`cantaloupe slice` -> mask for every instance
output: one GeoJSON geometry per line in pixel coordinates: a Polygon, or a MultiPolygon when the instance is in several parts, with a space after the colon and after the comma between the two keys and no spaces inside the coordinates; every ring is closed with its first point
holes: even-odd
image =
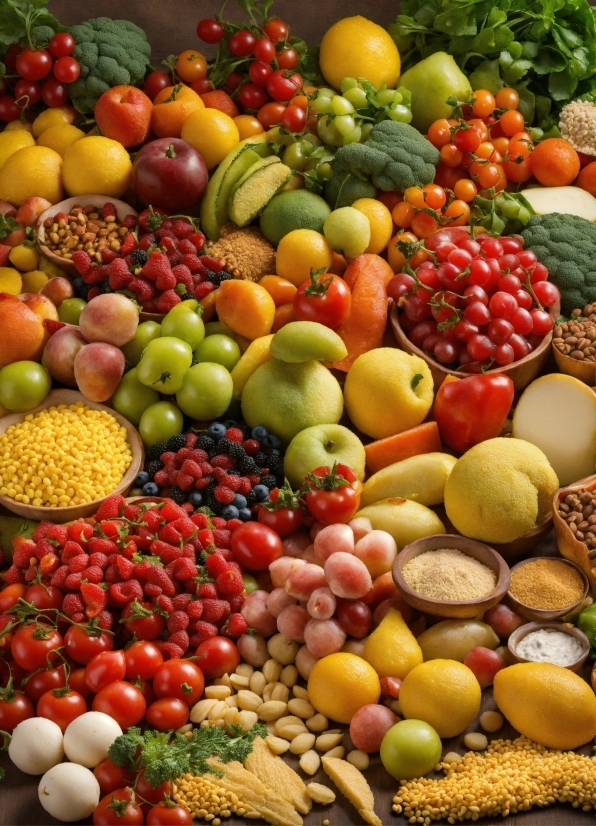
{"type": "Polygon", "coordinates": [[[543,451],[558,477],[560,485],[564,486],[593,474],[595,470],[596,436],[596,394],[584,383],[573,377],[560,374],[551,374],[537,379],[528,386],[520,398],[514,414],[512,432],[513,436],[528,441],[543,451]]]}
{"type": "Polygon", "coordinates": [[[586,191],[576,186],[564,186],[562,187],[540,187],[525,189],[521,193],[531,205],[537,215],[543,215],[549,213],[569,214],[578,216],[590,221],[596,221],[596,198],[586,191]]]}

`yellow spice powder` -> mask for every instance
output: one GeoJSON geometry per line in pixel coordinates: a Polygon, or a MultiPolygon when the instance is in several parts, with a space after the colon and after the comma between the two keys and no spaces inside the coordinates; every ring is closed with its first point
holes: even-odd
{"type": "Polygon", "coordinates": [[[582,598],[584,590],[584,581],[578,572],[564,561],[553,558],[539,558],[521,566],[511,574],[510,592],[518,601],[533,608],[551,610],[561,609],[572,605],[582,598]]]}
{"type": "Polygon", "coordinates": [[[489,594],[496,586],[496,574],[485,565],[474,558],[463,553],[456,549],[438,549],[420,554],[407,563],[402,570],[402,575],[409,586],[415,591],[425,597],[453,602],[461,602],[476,599],[489,594]]]}

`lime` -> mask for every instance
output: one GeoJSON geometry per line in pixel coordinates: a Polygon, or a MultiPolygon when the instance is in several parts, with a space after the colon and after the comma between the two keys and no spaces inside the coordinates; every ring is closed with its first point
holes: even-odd
{"type": "Polygon", "coordinates": [[[277,245],[285,235],[296,229],[309,229],[322,233],[325,220],[330,213],[330,209],[326,201],[318,195],[305,189],[298,189],[281,193],[271,199],[261,215],[260,226],[261,232],[270,243],[277,245]]]}
{"type": "Polygon", "coordinates": [[[365,252],[369,245],[371,237],[371,228],[369,218],[361,211],[352,207],[342,207],[331,212],[325,221],[323,230],[325,237],[332,249],[343,254],[349,258],[354,258],[365,252]]]}

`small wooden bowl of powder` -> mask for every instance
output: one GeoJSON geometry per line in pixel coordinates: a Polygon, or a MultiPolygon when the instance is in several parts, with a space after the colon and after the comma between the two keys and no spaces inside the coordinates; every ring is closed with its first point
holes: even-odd
{"type": "Polygon", "coordinates": [[[590,649],[590,644],[585,634],[579,628],[555,621],[531,622],[516,629],[510,636],[508,640],[508,647],[509,651],[516,662],[545,662],[558,665],[574,672],[579,671],[589,655],[590,649]]]}
{"type": "Polygon", "coordinates": [[[546,621],[560,618],[572,612],[587,596],[589,586],[587,577],[578,565],[566,559],[555,557],[536,557],[521,561],[511,569],[511,580],[505,601],[512,610],[530,621],[546,621]]]}
{"type": "Polygon", "coordinates": [[[446,618],[469,618],[477,616],[497,604],[508,590],[510,578],[508,564],[495,550],[481,542],[458,535],[442,534],[421,538],[402,549],[396,559],[393,570],[393,579],[400,593],[408,604],[422,612],[446,618]]]}

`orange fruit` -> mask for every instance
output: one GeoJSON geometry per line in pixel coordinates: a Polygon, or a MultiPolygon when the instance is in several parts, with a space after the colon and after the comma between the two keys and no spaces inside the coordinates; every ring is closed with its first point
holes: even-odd
{"type": "Polygon", "coordinates": [[[596,162],[595,160],[582,168],[577,179],[577,186],[585,190],[595,197],[596,195],[596,162]]]}
{"type": "Polygon", "coordinates": [[[561,138],[548,138],[535,146],[530,156],[530,168],[535,178],[544,186],[565,186],[571,184],[577,176],[580,170],[580,161],[577,151],[565,140],[561,138]]]}
{"type": "Polygon", "coordinates": [[[216,297],[215,302],[219,320],[228,325],[233,332],[243,336],[251,341],[255,339],[269,334],[273,324],[276,308],[273,299],[264,287],[247,280],[229,280],[222,283],[219,289],[215,291],[216,297]]]}
{"type": "Polygon", "coordinates": [[[232,118],[238,117],[239,113],[238,107],[230,95],[223,90],[214,90],[205,93],[200,96],[206,108],[212,108],[220,110],[232,118]]]}
{"type": "Polygon", "coordinates": [[[178,55],[175,66],[175,70],[181,79],[187,82],[191,82],[206,76],[208,67],[206,58],[199,52],[193,49],[184,51],[178,55]]]}
{"type": "Polygon", "coordinates": [[[206,108],[199,95],[189,87],[181,84],[174,86],[169,86],[160,91],[154,100],[153,110],[151,116],[151,128],[158,137],[173,137],[180,138],[183,123],[191,113],[206,108]]]}
{"type": "Polygon", "coordinates": [[[276,275],[266,275],[259,280],[259,285],[266,289],[273,299],[276,307],[289,303],[292,303],[297,292],[297,287],[291,282],[276,275]]]}
{"type": "Polygon", "coordinates": [[[245,114],[232,117],[238,129],[240,140],[243,140],[247,138],[263,132],[264,129],[259,120],[251,115],[245,114]]]}

